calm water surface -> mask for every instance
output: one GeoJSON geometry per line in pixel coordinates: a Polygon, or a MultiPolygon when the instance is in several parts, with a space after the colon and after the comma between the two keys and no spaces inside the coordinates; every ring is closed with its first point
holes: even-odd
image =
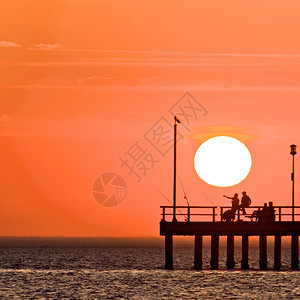
{"type": "MultiPolygon", "coordinates": [[[[250,259],[251,271],[239,271],[240,251],[235,252],[236,270],[226,271],[226,249],[220,249],[220,270],[216,271],[209,270],[210,249],[204,247],[203,262],[204,271],[193,271],[193,248],[181,248],[175,249],[174,256],[175,269],[171,271],[164,270],[164,249],[158,248],[129,248],[47,247],[1,247],[0,252],[0,295],[1,299],[111,299],[171,299],[175,298],[188,299],[300,299],[300,272],[293,272],[289,270],[290,258],[290,249],[284,249],[282,254],[283,270],[279,272],[258,270],[258,250],[250,248],[250,259]]],[[[273,265],[271,249],[269,255],[269,267],[273,265]]]]}

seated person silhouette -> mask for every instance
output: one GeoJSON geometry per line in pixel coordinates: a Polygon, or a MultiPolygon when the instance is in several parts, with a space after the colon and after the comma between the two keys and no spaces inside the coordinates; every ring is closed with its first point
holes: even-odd
{"type": "Polygon", "coordinates": [[[245,208],[248,208],[249,207],[251,203],[251,199],[250,198],[246,193],[246,191],[243,191],[242,193],[243,195],[241,201],[241,205],[239,206],[240,210],[242,210],[243,215],[247,214],[246,213],[245,208]]]}

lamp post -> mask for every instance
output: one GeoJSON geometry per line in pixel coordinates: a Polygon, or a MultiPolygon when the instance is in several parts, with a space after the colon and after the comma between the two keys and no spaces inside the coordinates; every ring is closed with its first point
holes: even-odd
{"type": "Polygon", "coordinates": [[[297,154],[296,149],[297,146],[293,144],[291,146],[290,144],[291,151],[290,149],[290,154],[293,156],[292,161],[292,171],[291,175],[292,185],[292,221],[294,221],[294,176],[295,178],[294,173],[294,156],[297,154]]]}
{"type": "Polygon", "coordinates": [[[176,149],[177,131],[177,124],[181,123],[175,115],[174,118],[174,169],[173,186],[173,220],[171,221],[176,222],[177,222],[176,215],[176,149]]]}

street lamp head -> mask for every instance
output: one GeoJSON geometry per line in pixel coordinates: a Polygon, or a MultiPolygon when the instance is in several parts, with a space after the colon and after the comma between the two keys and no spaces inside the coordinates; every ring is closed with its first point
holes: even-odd
{"type": "Polygon", "coordinates": [[[291,151],[290,149],[290,154],[294,156],[296,153],[297,155],[296,148],[297,146],[293,144],[291,146],[290,144],[291,151]]]}

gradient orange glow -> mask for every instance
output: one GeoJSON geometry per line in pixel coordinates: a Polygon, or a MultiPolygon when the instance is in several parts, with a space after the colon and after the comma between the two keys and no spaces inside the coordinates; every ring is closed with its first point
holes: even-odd
{"type": "MultiPolygon", "coordinates": [[[[291,205],[291,158],[288,146],[293,143],[300,146],[300,135],[300,42],[298,30],[300,26],[300,1],[267,0],[155,1],[37,0],[2,0],[0,4],[0,26],[3,30],[0,39],[0,125],[1,178],[0,183],[0,235],[37,236],[153,236],[158,234],[158,223],[160,219],[160,205],[168,205],[167,201],[156,189],[162,192],[167,198],[172,199],[172,152],[171,150],[139,184],[118,159],[135,142],[162,116],[173,122],[168,110],[187,90],[209,111],[206,116],[192,123],[190,132],[178,144],[178,170],[191,205],[212,205],[204,193],[216,205],[224,205],[223,194],[247,191],[255,206],[271,200],[276,205],[291,205]],[[227,135],[240,139],[251,152],[253,163],[251,172],[243,182],[232,188],[220,188],[207,185],[198,178],[193,166],[194,155],[200,144],[209,138],[218,135],[227,135]],[[104,208],[94,200],[91,192],[94,179],[106,172],[116,172],[125,179],[128,189],[126,198],[120,205],[113,208],[104,208]]],[[[300,187],[297,174],[299,163],[296,155],[296,204],[300,206],[300,187]]],[[[178,185],[178,204],[185,205],[182,189],[178,185]]]]}

